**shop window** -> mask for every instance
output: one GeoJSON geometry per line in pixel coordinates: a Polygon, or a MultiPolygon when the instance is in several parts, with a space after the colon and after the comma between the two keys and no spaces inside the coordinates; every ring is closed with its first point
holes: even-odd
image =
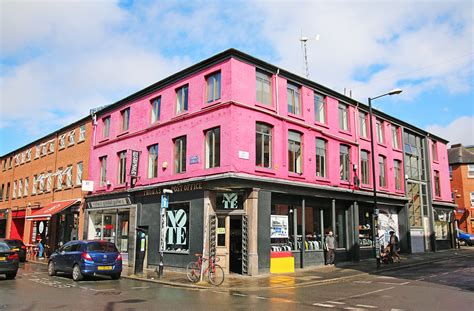
{"type": "Polygon", "coordinates": [[[181,136],[183,137],[176,138],[174,142],[174,163],[175,173],[182,173],[186,172],[186,161],[187,141],[186,136],[181,136]]]}
{"type": "Polygon", "coordinates": [[[435,223],[435,232],[436,240],[448,240],[449,238],[449,211],[434,209],[435,223]]]}
{"type": "Polygon", "coordinates": [[[217,72],[213,74],[208,76],[206,80],[207,82],[207,102],[209,103],[220,99],[221,95],[221,72],[217,72]]]}
{"type": "Polygon", "coordinates": [[[271,168],[272,166],[272,127],[266,124],[256,122],[256,167],[271,168]]]}
{"type": "Polygon", "coordinates": [[[288,131],[288,168],[289,172],[298,174],[302,174],[302,134],[294,131],[288,131]]]}
{"type": "Polygon", "coordinates": [[[373,212],[372,208],[359,207],[359,245],[362,247],[373,247],[373,212]]]}
{"type": "Polygon", "coordinates": [[[167,221],[166,244],[166,251],[175,252],[183,252],[187,253],[189,250],[189,226],[190,212],[189,203],[180,203],[178,204],[169,204],[167,211],[167,221]]]}
{"type": "Polygon", "coordinates": [[[336,244],[336,248],[345,248],[346,246],[346,223],[345,210],[337,209],[336,212],[336,229],[334,233],[335,235],[336,244]]]}
{"type": "Polygon", "coordinates": [[[205,147],[206,155],[205,153],[206,159],[206,168],[212,168],[220,166],[220,127],[219,127],[206,131],[205,135],[206,143],[205,147]]]}

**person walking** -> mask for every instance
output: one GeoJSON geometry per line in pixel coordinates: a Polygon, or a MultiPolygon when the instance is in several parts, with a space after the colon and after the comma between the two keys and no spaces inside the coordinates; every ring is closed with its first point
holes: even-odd
{"type": "Polygon", "coordinates": [[[332,231],[329,231],[329,232],[325,239],[325,248],[327,252],[326,255],[326,264],[329,265],[334,265],[335,257],[335,239],[332,231]]]}
{"type": "Polygon", "coordinates": [[[389,242],[390,248],[390,255],[394,263],[399,263],[400,261],[400,257],[398,253],[399,245],[398,247],[399,241],[397,236],[396,236],[394,231],[390,231],[390,238],[389,242]]]}

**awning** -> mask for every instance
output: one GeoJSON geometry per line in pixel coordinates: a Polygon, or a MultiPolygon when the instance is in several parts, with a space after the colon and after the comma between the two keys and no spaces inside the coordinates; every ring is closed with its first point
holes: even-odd
{"type": "Polygon", "coordinates": [[[13,210],[11,211],[12,217],[13,218],[24,218],[26,214],[26,210],[13,210]]]}
{"type": "Polygon", "coordinates": [[[80,202],[80,199],[76,199],[72,200],[69,200],[56,202],[52,202],[51,204],[45,206],[39,210],[35,211],[33,214],[26,217],[27,220],[47,220],[52,217],[51,216],[60,212],[74,204],[80,202]]]}

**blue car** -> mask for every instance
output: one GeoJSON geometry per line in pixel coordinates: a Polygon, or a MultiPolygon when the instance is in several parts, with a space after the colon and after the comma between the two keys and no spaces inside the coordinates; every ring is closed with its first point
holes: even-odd
{"type": "Polygon", "coordinates": [[[474,244],[474,234],[467,233],[461,230],[457,230],[459,231],[459,240],[462,245],[466,245],[473,246],[474,244]]]}
{"type": "Polygon", "coordinates": [[[119,279],[122,271],[122,258],[114,243],[103,241],[79,241],[75,240],[65,244],[51,255],[48,262],[48,274],[53,277],[58,272],[71,273],[74,281],[81,281],[85,276],[108,275],[115,279],[119,279]]]}

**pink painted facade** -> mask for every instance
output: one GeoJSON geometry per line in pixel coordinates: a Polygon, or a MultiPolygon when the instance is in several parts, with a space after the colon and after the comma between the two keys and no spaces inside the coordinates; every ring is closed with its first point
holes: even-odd
{"type": "MultiPolygon", "coordinates": [[[[359,135],[359,107],[346,102],[348,109],[349,127],[346,132],[339,129],[338,99],[325,95],[326,111],[326,124],[321,124],[315,121],[314,89],[304,86],[300,87],[301,115],[288,114],[287,103],[287,79],[279,75],[272,75],[272,103],[269,107],[256,101],[256,66],[233,58],[229,58],[218,63],[113,110],[98,114],[90,160],[89,174],[95,185],[94,193],[104,193],[121,190],[130,185],[118,185],[118,152],[134,150],[141,151],[139,165],[139,177],[135,187],[232,172],[341,188],[357,188],[370,193],[373,181],[371,172],[369,185],[354,186],[354,175],[361,176],[360,151],[364,150],[370,153],[370,140],[359,135]],[[262,122],[272,126],[272,169],[256,168],[256,122],[262,122]],[[220,126],[221,155],[219,168],[205,169],[205,131],[220,126]],[[302,136],[302,174],[296,174],[288,172],[288,134],[290,130],[299,132],[302,136]],[[181,136],[187,136],[186,172],[177,174],[174,169],[174,139],[181,136]],[[327,178],[316,177],[316,137],[327,141],[327,178]],[[206,77],[216,72],[221,72],[221,91],[219,100],[207,104],[206,91],[206,77]],[[340,180],[339,167],[339,153],[340,143],[350,147],[350,182],[340,180]],[[149,179],[147,175],[148,157],[148,147],[158,143],[158,177],[149,179]],[[188,112],[176,114],[176,90],[185,84],[189,86],[188,112]],[[151,100],[161,96],[161,113],[159,122],[151,123],[151,100]],[[107,179],[111,185],[100,186],[100,158],[107,155],[107,179]],[[130,106],[130,125],[127,131],[121,132],[121,111],[130,106]],[[102,136],[105,117],[110,117],[110,131],[107,139],[102,136]]],[[[376,186],[379,192],[401,197],[405,196],[403,144],[401,126],[382,119],[384,143],[375,143],[376,175],[379,177],[378,154],[386,158],[386,187],[376,186]],[[402,181],[400,190],[395,187],[394,161],[400,161],[402,181]],[[393,146],[391,126],[398,126],[398,149],[393,146]]],[[[433,161],[430,155],[432,179],[435,170],[440,173],[441,195],[433,199],[438,201],[451,202],[446,145],[438,141],[438,161],[433,161]]],[[[130,156],[127,160],[127,175],[130,170],[130,156]]],[[[376,133],[374,116],[374,138],[376,133]]]]}

